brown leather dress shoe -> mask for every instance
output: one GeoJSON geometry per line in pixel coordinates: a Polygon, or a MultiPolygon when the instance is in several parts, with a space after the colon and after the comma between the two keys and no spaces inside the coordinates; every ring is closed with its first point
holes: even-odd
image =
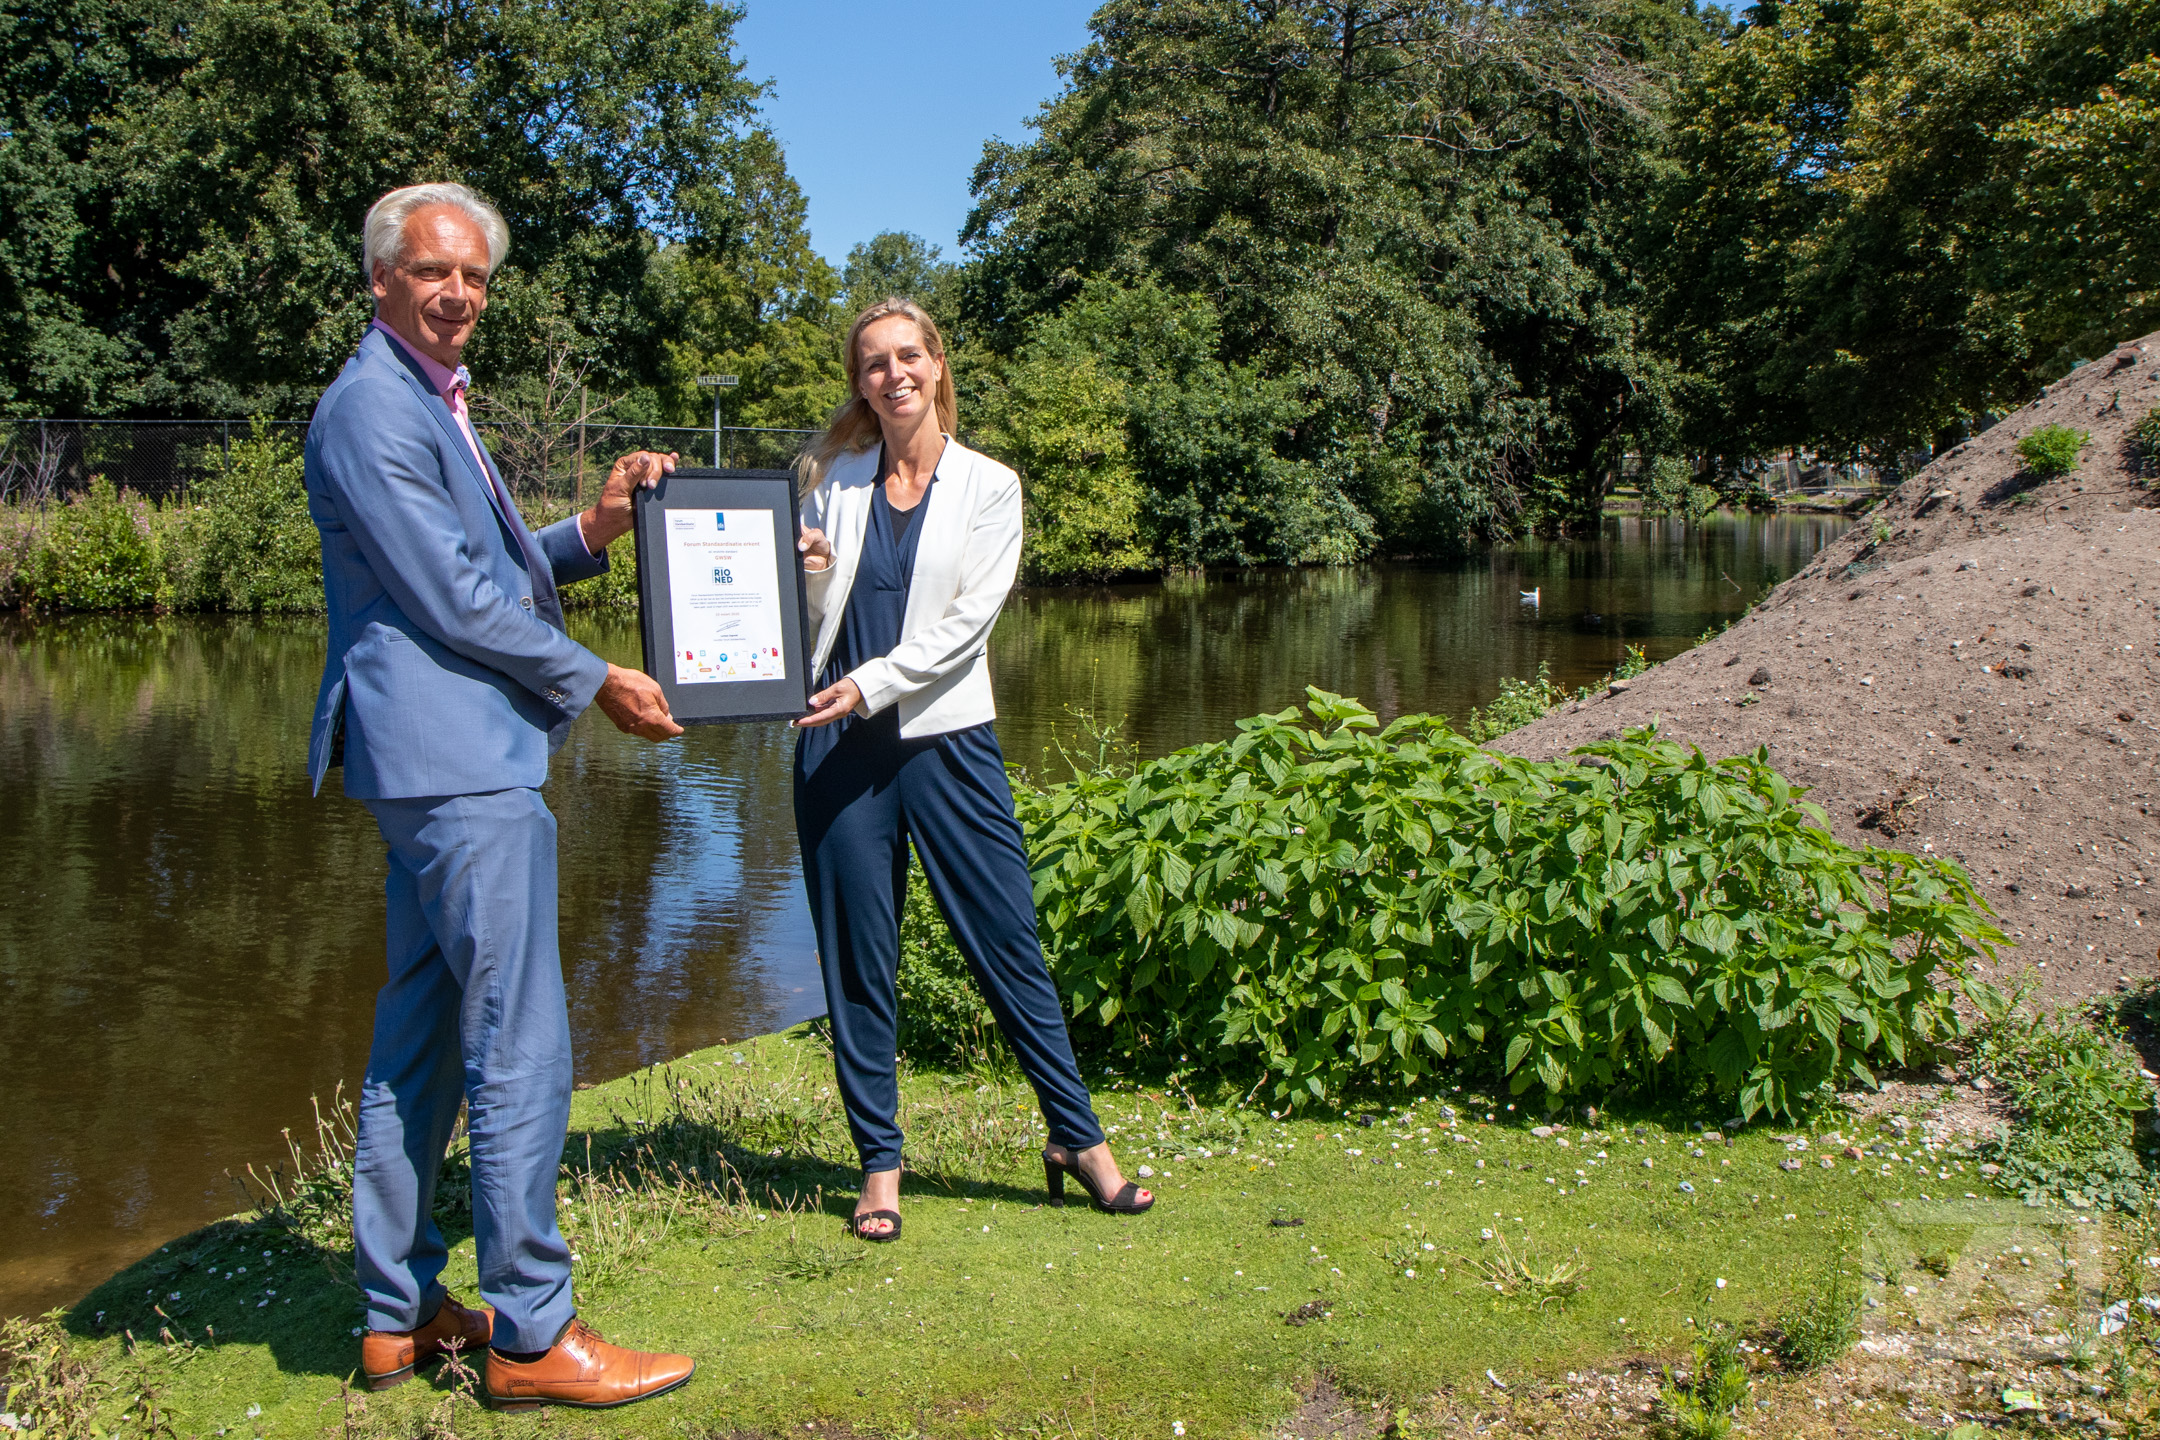
{"type": "Polygon", "coordinates": [[[606,1343],[595,1330],[574,1318],[553,1347],[532,1362],[513,1362],[492,1351],[488,1355],[484,1390],[491,1407],[504,1411],[526,1411],[550,1404],[586,1408],[611,1408],[659,1395],[679,1387],[690,1378],[696,1365],[687,1355],[632,1351],[606,1343]]]}
{"type": "Polygon", "coordinates": [[[367,1331],[362,1340],[362,1368],[367,1388],[378,1392],[410,1380],[417,1366],[454,1348],[473,1356],[490,1342],[493,1314],[490,1307],[466,1308],[447,1293],[436,1313],[426,1324],[409,1331],[367,1331]]]}

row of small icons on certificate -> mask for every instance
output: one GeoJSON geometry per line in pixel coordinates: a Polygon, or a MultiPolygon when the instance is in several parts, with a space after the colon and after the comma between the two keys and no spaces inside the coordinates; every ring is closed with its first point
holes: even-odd
{"type": "Polygon", "coordinates": [[[778,668],[775,663],[779,653],[775,646],[766,651],[734,652],[722,652],[715,656],[704,650],[685,650],[684,659],[693,663],[701,673],[734,675],[738,673],[737,665],[745,665],[752,671],[757,671],[762,663],[764,669],[770,671],[778,668]]]}

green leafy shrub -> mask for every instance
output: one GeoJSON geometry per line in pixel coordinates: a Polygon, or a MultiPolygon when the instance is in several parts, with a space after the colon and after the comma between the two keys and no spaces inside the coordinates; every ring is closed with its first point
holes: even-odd
{"type": "Polygon", "coordinates": [[[1712,1081],[1746,1113],[1793,1114],[1826,1083],[1873,1079],[1872,1064],[1901,1064],[1959,1025],[1939,978],[2001,940],[1969,878],[1952,861],[1842,845],[1761,752],[1715,762],[1642,729],[1549,763],[1484,752],[1431,716],[1404,717],[1383,730],[1359,703],[1309,689],[1310,726],[1293,710],[1240,722],[1237,738],[1185,750],[1126,772],[1089,773],[1019,798],[1046,947],[1082,1039],[1131,1051],[1164,1047],[1267,1068],[1277,1097],[1296,1104],[1338,1095],[1349,1082],[1406,1083],[1447,1059],[1504,1073],[1516,1094],[1541,1085],[1549,1099],[1631,1078],[1712,1081]]]}
{"type": "Polygon", "coordinates": [[[2148,477],[2160,470],[2160,407],[2147,412],[2132,428],[2131,435],[2143,471],[2148,477]]]}
{"type": "Polygon", "coordinates": [[[300,448],[274,435],[259,419],[249,437],[233,444],[213,474],[194,487],[176,543],[173,585],[178,604],[246,613],[320,611],[323,607],[320,540],[307,508],[300,448]]]}
{"type": "Polygon", "coordinates": [[[157,510],[136,496],[119,494],[108,480],[98,476],[86,492],[44,512],[30,566],[29,601],[40,608],[60,610],[111,611],[151,609],[158,604],[165,587],[160,552],[161,527],[157,510]]]}
{"type": "Polygon", "coordinates": [[[1648,661],[1644,647],[1639,645],[1629,645],[1624,648],[1623,660],[1613,671],[1612,678],[1623,680],[1632,679],[1652,669],[1652,662],[1648,661]]]}
{"type": "Polygon", "coordinates": [[[1664,456],[1653,460],[1644,471],[1640,480],[1641,514],[1646,518],[1663,517],[1686,510],[1690,488],[1693,483],[1693,471],[1685,461],[1676,457],[1664,456]]]}
{"type": "Polygon", "coordinates": [[[1548,665],[1541,661],[1536,678],[1528,681],[1513,677],[1502,679],[1497,697],[1484,710],[1473,709],[1466,728],[1469,738],[1476,743],[1483,743],[1518,729],[1540,718],[1568,697],[1550,678],[1548,665]]]}
{"type": "Polygon", "coordinates": [[[609,548],[609,569],[599,576],[564,587],[560,592],[565,609],[606,609],[635,611],[639,606],[637,558],[633,541],[626,537],[609,548]]]}
{"type": "Polygon", "coordinates": [[[1982,1017],[1974,1048],[1974,1068],[2005,1088],[2018,1113],[2008,1132],[1983,1148],[2003,1170],[1998,1182],[2030,1201],[2059,1200],[2077,1207],[2115,1208],[2136,1214],[2160,1194],[2160,1181],[2135,1152],[2135,1117],[2153,1107],[2153,1089],[2140,1073],[2138,1059],[2105,1016],[2028,1012],[2023,991],[2009,995],[1977,982],[1968,988],[1982,1017]]]}
{"type": "Polygon", "coordinates": [[[28,602],[32,580],[32,566],[40,540],[40,512],[28,507],[8,505],[0,507],[0,610],[16,608],[28,602]]]}
{"type": "Polygon", "coordinates": [[[2059,425],[2049,425],[2033,431],[2018,442],[2017,450],[2029,473],[2042,478],[2055,478],[2069,474],[2076,469],[2079,455],[2090,439],[2088,432],[2059,425]]]}
{"type": "Polygon", "coordinates": [[[1013,466],[1022,479],[1027,538],[1022,561],[1028,583],[1104,578],[1154,568],[1156,560],[1142,539],[1142,509],[1148,493],[1131,463],[1127,427],[1131,401],[1128,387],[1093,354],[1063,355],[1031,349],[998,367],[994,379],[982,385],[974,413],[983,449],[1013,466]]]}
{"type": "MultiPolygon", "coordinates": [[[[559,593],[566,610],[590,609],[635,611],[639,603],[635,537],[624,536],[608,548],[609,569],[596,577],[563,587],[559,593]]],[[[579,511],[568,501],[547,497],[521,498],[520,511],[529,528],[536,532],[579,511]]]]}

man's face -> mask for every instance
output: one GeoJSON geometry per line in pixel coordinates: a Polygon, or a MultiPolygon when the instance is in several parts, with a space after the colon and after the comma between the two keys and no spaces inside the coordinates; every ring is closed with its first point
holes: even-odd
{"type": "Polygon", "coordinates": [[[403,259],[395,265],[378,262],[371,277],[377,316],[408,343],[442,365],[454,369],[486,303],[491,256],[485,234],[469,216],[452,206],[428,206],[412,213],[403,230],[403,259]]]}

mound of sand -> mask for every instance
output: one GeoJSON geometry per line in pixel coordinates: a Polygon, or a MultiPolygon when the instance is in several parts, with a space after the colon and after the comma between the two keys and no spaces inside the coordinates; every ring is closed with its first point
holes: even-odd
{"type": "Polygon", "coordinates": [[[1620,689],[1561,709],[1497,743],[1511,752],[1542,758],[1656,720],[1666,736],[1723,756],[1766,746],[1774,763],[1824,807],[1841,839],[1953,856],[1971,872],[2017,946],[2004,952],[1998,975],[2037,966],[2043,995],[2054,1002],[2093,995],[2160,971],[2160,802],[2154,795],[2160,744],[2160,498],[2143,487],[2129,428],[2160,400],[2160,333],[2078,369],[2014,415],[1936,460],[1723,635],[1658,666],[1620,689]],[[2091,433],[2076,473],[2043,483],[2023,472],[2017,441],[2051,423],[2091,433]]]}

